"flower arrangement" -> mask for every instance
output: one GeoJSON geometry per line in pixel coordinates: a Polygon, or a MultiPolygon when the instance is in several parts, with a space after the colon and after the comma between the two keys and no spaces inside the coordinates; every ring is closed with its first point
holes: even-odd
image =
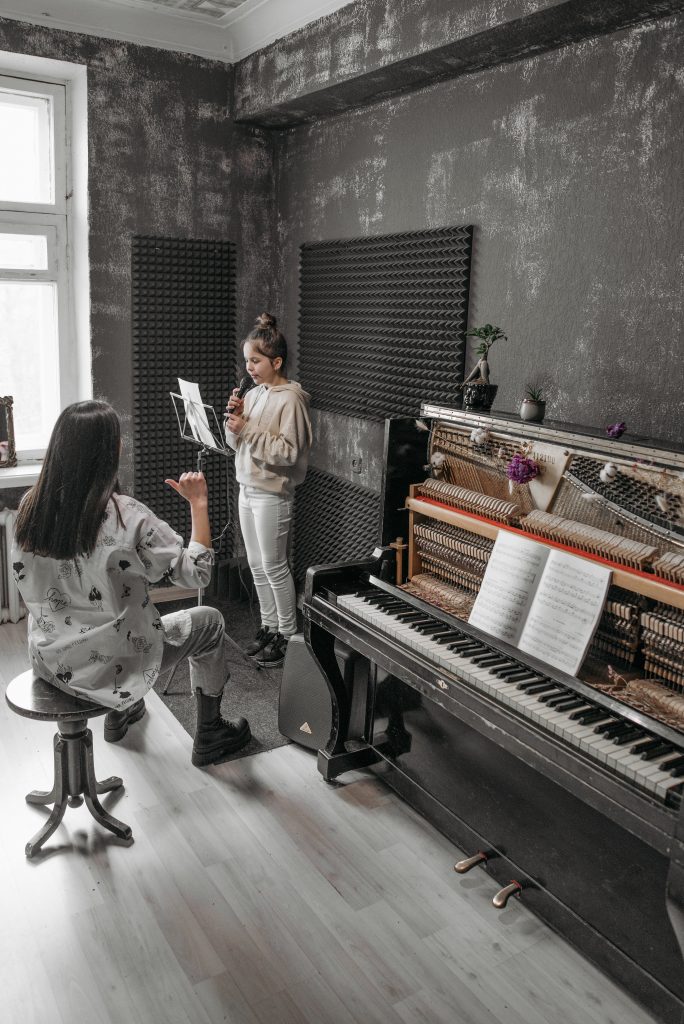
{"type": "Polygon", "coordinates": [[[516,453],[507,464],[506,469],[506,474],[511,483],[516,484],[523,484],[527,483],[538,476],[540,472],[539,464],[533,459],[527,457],[520,453],[516,453]]]}
{"type": "Polygon", "coordinates": [[[617,422],[606,427],[606,434],[612,439],[619,439],[626,430],[626,422],[617,422]]]}

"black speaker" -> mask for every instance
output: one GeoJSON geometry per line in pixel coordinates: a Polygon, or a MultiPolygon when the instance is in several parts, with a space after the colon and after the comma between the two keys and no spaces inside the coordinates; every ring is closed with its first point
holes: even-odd
{"type": "Polygon", "coordinates": [[[284,663],[279,702],[278,727],[280,732],[292,741],[312,750],[324,748],[328,742],[332,726],[332,707],[328,686],[305,642],[304,637],[298,634],[289,639],[284,663]]]}

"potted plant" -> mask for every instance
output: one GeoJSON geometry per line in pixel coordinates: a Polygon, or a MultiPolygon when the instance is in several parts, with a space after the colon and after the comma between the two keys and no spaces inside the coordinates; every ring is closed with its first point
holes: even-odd
{"type": "Polygon", "coordinates": [[[490,409],[499,386],[490,383],[489,374],[488,354],[492,345],[499,339],[508,340],[502,328],[487,323],[484,326],[468,330],[465,335],[478,338],[480,343],[476,351],[479,358],[474,368],[461,386],[463,390],[463,406],[467,409],[486,411],[490,409]]]}
{"type": "Polygon", "coordinates": [[[519,412],[520,418],[525,421],[537,422],[541,422],[545,416],[546,403],[543,397],[542,387],[529,384],[526,387],[526,395],[522,400],[519,412]]]}

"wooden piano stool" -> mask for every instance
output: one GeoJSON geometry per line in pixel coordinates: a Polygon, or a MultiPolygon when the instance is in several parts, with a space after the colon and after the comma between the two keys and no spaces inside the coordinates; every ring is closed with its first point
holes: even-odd
{"type": "Polygon", "coordinates": [[[97,822],[123,840],[132,839],[132,829],[108,813],[100,804],[99,795],[121,787],[123,783],[121,778],[113,776],[100,782],[95,778],[92,733],[88,726],[88,719],[106,714],[108,709],[102,705],[75,698],[37,677],[29,670],[14,678],[7,687],[6,700],[12,711],[26,718],[57,723],[58,730],[54,737],[54,779],[51,791],[33,791],[26,795],[26,801],[33,804],[53,804],[52,812],[44,824],[25,846],[27,858],[33,857],[57,828],[63,819],[67,805],[78,806],[85,800],[86,805],[97,822]]]}

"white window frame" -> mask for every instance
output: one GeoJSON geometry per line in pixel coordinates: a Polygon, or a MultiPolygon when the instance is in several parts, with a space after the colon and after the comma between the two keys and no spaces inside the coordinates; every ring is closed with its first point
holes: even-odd
{"type": "MultiPolygon", "coordinates": [[[[54,203],[19,203],[0,200],[0,223],[17,233],[45,232],[48,236],[48,271],[0,269],[0,278],[8,280],[37,281],[46,280],[57,283],[58,322],[59,410],[74,401],[92,397],[89,333],[89,298],[87,258],[87,162],[85,108],[85,68],[61,62],[0,52],[0,87],[36,96],[52,97],[54,154],[54,203]],[[77,175],[74,175],[72,122],[75,109],[83,120],[77,139],[77,175]],[[84,300],[76,310],[75,302],[77,280],[84,300]],[[73,203],[75,176],[81,186],[76,204],[73,203]],[[75,260],[74,243],[75,233],[82,253],[75,260]],[[74,212],[77,216],[74,232],[74,212]]],[[[19,462],[43,458],[46,449],[17,448],[19,462]]]]}

